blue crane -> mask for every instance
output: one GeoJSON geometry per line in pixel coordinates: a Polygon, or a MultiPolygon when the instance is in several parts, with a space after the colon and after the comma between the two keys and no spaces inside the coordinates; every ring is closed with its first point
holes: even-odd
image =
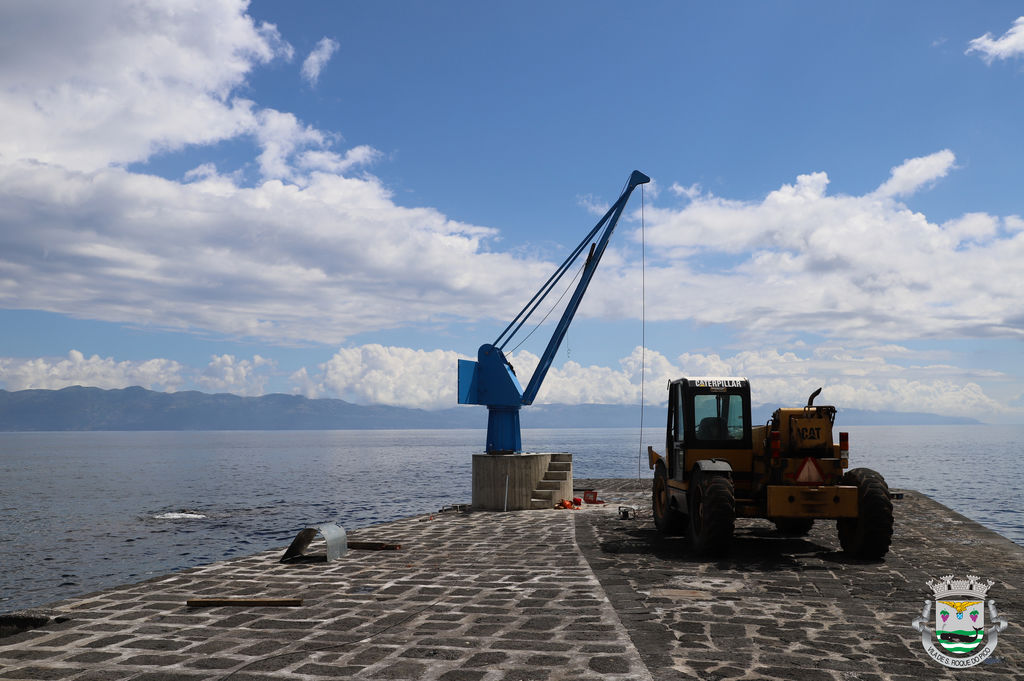
{"type": "Polygon", "coordinates": [[[484,405],[488,408],[486,450],[490,455],[522,451],[519,411],[521,407],[532,404],[562,342],[630,196],[635,187],[650,182],[650,177],[634,169],[618,199],[492,344],[483,344],[479,349],[477,361],[458,360],[458,403],[484,405]],[[550,339],[534,373],[524,391],[503,350],[590,243],[590,248],[580,279],[550,339]]]}

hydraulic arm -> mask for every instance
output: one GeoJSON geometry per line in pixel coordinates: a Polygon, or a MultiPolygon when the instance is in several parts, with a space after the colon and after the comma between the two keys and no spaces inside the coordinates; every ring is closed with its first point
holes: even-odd
{"type": "Polygon", "coordinates": [[[519,413],[522,406],[532,404],[568,330],[620,217],[635,186],[649,182],[650,178],[639,171],[633,171],[622,193],[606,213],[493,343],[485,344],[479,348],[477,361],[458,360],[458,400],[460,404],[480,404],[488,407],[488,422],[486,451],[493,454],[518,452],[522,450],[519,413]],[[524,391],[503,350],[590,243],[590,249],[578,283],[558,322],[534,373],[524,391]]]}

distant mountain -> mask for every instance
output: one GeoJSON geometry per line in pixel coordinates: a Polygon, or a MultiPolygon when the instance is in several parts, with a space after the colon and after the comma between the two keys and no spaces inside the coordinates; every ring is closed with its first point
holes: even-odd
{"type": "MultiPolygon", "coordinates": [[[[360,406],[338,399],[313,399],[292,395],[276,394],[254,397],[186,391],[173,393],[154,392],[140,387],[110,390],[77,386],[56,390],[28,390],[11,392],[0,389],[0,431],[176,430],[415,429],[486,428],[486,410],[480,407],[457,407],[436,411],[386,406],[360,406]]],[[[554,405],[525,407],[520,418],[524,428],[562,428],[639,427],[640,405],[554,405]]],[[[917,425],[978,423],[975,419],[947,417],[920,413],[878,412],[842,409],[836,422],[842,425],[917,425]]],[[[664,406],[646,406],[643,412],[645,428],[664,428],[664,406]]],[[[765,423],[770,416],[771,408],[754,409],[754,423],[765,423]]]]}
{"type": "Polygon", "coordinates": [[[467,413],[460,424],[461,414],[446,415],[442,423],[437,412],[386,406],[360,406],[336,399],[310,399],[295,395],[274,394],[257,397],[243,397],[231,394],[209,394],[193,391],[166,393],[152,391],[139,387],[109,390],[76,386],[57,390],[0,391],[0,430],[227,430],[428,428],[471,427],[472,417],[467,413]]]}

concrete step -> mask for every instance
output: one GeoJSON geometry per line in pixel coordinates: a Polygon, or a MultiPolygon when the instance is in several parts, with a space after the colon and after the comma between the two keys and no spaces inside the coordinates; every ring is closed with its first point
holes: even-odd
{"type": "Polygon", "coordinates": [[[537,489],[542,490],[559,490],[561,487],[561,481],[557,480],[542,480],[537,483],[537,489]]]}
{"type": "Polygon", "coordinates": [[[554,481],[561,481],[568,480],[570,473],[566,471],[556,471],[548,470],[544,475],[543,480],[554,481]]]}
{"type": "Polygon", "coordinates": [[[567,462],[571,463],[572,459],[572,453],[553,453],[551,456],[551,462],[567,462]]]}
{"type": "Polygon", "coordinates": [[[538,499],[553,500],[555,493],[556,489],[535,489],[532,491],[531,498],[538,499]]]}
{"type": "Polygon", "coordinates": [[[553,508],[554,505],[553,501],[545,499],[530,499],[530,510],[541,510],[553,508]]]}
{"type": "Polygon", "coordinates": [[[551,461],[548,466],[548,472],[557,471],[563,471],[568,472],[572,470],[572,465],[571,461],[567,462],[563,462],[551,461]]]}

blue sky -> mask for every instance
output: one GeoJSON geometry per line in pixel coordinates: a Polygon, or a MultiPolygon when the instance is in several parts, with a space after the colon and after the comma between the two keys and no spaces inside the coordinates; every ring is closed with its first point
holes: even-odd
{"type": "MultiPolygon", "coordinates": [[[[758,403],[795,403],[822,384],[825,398],[841,407],[963,414],[994,422],[1024,422],[1023,206],[1019,189],[1024,163],[1024,23],[1018,3],[646,3],[430,3],[112,2],[4,3],[0,20],[0,389],[57,388],[73,384],[340,397],[350,401],[441,408],[455,403],[455,361],[492,339],[615,198],[634,167],[655,181],[635,194],[538,401],[637,403],[643,356],[647,400],[660,400],[665,378],[690,374],[748,374],[758,403]]],[[[547,337],[540,332],[512,358],[522,376],[530,371],[547,337]]]]}

